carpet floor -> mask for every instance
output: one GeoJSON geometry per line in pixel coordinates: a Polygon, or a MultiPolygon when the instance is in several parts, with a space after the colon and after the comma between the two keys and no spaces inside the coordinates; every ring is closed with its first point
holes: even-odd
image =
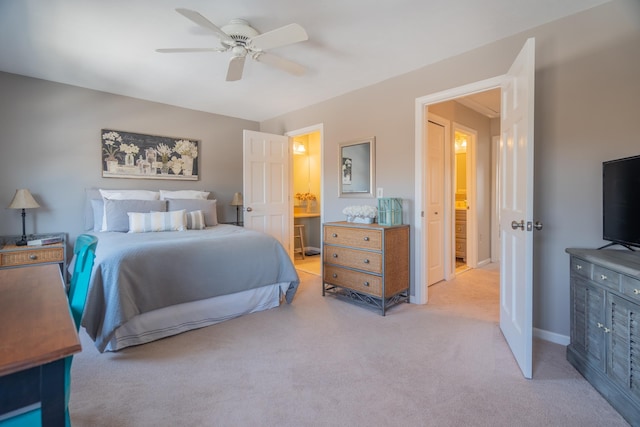
{"type": "Polygon", "coordinates": [[[565,347],[536,339],[534,343],[534,379],[524,380],[498,326],[498,292],[495,266],[465,272],[453,280],[429,287],[429,305],[401,304],[390,309],[384,318],[375,312],[332,297],[321,297],[321,277],[300,271],[302,283],[292,303],[115,353],[99,354],[84,331],[80,331],[84,350],[73,359],[70,411],[74,427],[123,426],[531,426],[628,426],[618,413],[565,361],[565,347]]]}

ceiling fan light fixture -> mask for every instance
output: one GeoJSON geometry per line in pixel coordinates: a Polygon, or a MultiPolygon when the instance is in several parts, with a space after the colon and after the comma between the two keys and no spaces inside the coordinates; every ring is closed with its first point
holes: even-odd
{"type": "Polygon", "coordinates": [[[305,30],[298,24],[293,23],[261,34],[244,19],[233,19],[226,25],[220,28],[196,11],[178,7],[177,12],[194,23],[212,32],[221,44],[222,48],[179,48],[159,49],[155,51],[162,53],[195,52],[222,52],[231,51],[232,55],[229,62],[226,81],[235,81],[241,79],[245,60],[248,55],[255,60],[297,76],[303,75],[307,70],[304,66],[270,53],[267,50],[284,46],[308,40],[308,36],[305,30]]]}

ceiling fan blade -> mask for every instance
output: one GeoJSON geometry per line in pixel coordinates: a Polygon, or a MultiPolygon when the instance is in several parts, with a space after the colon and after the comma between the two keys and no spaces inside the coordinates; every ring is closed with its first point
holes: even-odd
{"type": "Polygon", "coordinates": [[[298,24],[293,23],[285,26],[259,35],[252,38],[247,42],[248,46],[262,50],[267,50],[303,41],[308,40],[308,36],[303,27],[298,24]]]}
{"type": "Polygon", "coordinates": [[[156,52],[163,53],[182,53],[203,52],[223,52],[229,49],[221,48],[164,48],[162,49],[156,49],[156,52]]]}
{"type": "Polygon", "coordinates": [[[257,61],[262,62],[266,64],[283,70],[291,74],[299,76],[303,75],[306,71],[305,67],[299,64],[294,62],[266,52],[260,52],[252,57],[257,61]]]}
{"type": "Polygon", "coordinates": [[[199,13],[195,11],[187,9],[181,8],[177,8],[176,11],[188,19],[202,27],[208,29],[214,33],[220,40],[225,42],[230,45],[234,45],[235,41],[231,37],[210,21],[199,13]]]}
{"type": "Polygon", "coordinates": [[[233,56],[230,58],[226,80],[227,81],[236,81],[241,79],[242,77],[245,60],[246,56],[233,56]]]}

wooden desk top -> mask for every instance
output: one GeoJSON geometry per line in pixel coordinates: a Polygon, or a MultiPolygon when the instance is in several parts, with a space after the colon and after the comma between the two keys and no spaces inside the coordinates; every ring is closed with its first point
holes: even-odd
{"type": "Polygon", "coordinates": [[[72,319],[59,267],[57,264],[42,265],[0,270],[0,376],[5,375],[54,361],[81,351],[81,344],[72,319]]]}

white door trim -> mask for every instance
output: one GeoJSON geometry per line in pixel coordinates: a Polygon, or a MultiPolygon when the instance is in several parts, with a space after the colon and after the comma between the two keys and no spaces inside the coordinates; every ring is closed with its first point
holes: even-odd
{"type": "Polygon", "coordinates": [[[425,259],[427,244],[427,237],[424,232],[426,219],[424,215],[425,206],[424,187],[424,172],[426,164],[425,154],[426,150],[425,121],[428,111],[428,105],[446,101],[476,93],[500,87],[506,75],[501,75],[484,80],[417,98],[415,102],[415,207],[414,215],[415,221],[415,256],[414,275],[415,279],[414,294],[410,299],[411,303],[426,304],[428,300],[428,289],[426,273],[426,267],[421,260],[425,259]]]}

